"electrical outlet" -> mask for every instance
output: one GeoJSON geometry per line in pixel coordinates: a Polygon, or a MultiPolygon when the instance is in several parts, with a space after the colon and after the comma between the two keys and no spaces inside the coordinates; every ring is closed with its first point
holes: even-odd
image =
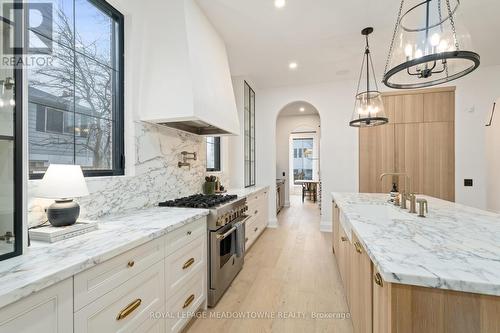
{"type": "Polygon", "coordinates": [[[473,179],[464,179],[464,186],[467,187],[472,187],[473,185],[473,179]]]}

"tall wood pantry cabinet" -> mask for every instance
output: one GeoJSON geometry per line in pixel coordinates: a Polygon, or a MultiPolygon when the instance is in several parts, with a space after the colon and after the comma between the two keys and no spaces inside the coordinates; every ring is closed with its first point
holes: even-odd
{"type": "Polygon", "coordinates": [[[385,193],[391,190],[393,182],[398,184],[400,191],[404,184],[404,179],[396,177],[387,177],[381,182],[379,178],[383,172],[406,172],[411,178],[411,192],[419,194],[423,194],[451,201],[455,200],[455,87],[448,87],[405,91],[397,91],[382,94],[386,113],[389,119],[388,124],[371,128],[360,128],[359,133],[359,192],[376,193],[385,193]]]}

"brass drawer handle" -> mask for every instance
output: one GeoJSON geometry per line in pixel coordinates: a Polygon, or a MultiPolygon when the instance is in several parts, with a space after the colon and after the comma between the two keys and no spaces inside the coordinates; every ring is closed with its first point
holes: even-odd
{"type": "Polygon", "coordinates": [[[374,276],[374,282],[381,287],[383,287],[383,280],[380,274],[378,273],[377,272],[374,276]]]}
{"type": "Polygon", "coordinates": [[[185,262],[182,268],[183,270],[189,268],[195,261],[195,259],[193,258],[191,258],[185,262]]]}
{"type": "Polygon", "coordinates": [[[356,241],[354,244],[355,248],[358,253],[362,253],[362,247],[360,243],[356,241]]]}
{"type": "Polygon", "coordinates": [[[254,230],[254,232],[257,232],[258,231],[258,227],[257,226],[254,230]]]}
{"type": "Polygon", "coordinates": [[[124,309],[120,311],[116,318],[117,321],[121,320],[125,318],[129,315],[141,305],[142,300],[141,299],[137,299],[131,303],[124,308],[124,309]]]}
{"type": "Polygon", "coordinates": [[[258,214],[258,210],[255,210],[254,214],[256,214],[254,215],[258,214]]]}
{"type": "Polygon", "coordinates": [[[192,293],[186,300],[184,303],[183,308],[184,309],[188,307],[189,307],[190,304],[194,301],[195,297],[194,293],[193,295],[192,293]]]}
{"type": "Polygon", "coordinates": [[[192,233],[192,231],[187,231],[187,235],[191,235],[192,233]]]}
{"type": "Polygon", "coordinates": [[[345,242],[349,239],[347,237],[343,236],[341,236],[341,241],[343,242],[345,242]]]}
{"type": "Polygon", "coordinates": [[[132,260],[128,262],[127,265],[129,268],[132,268],[135,264],[136,263],[132,260]]]}

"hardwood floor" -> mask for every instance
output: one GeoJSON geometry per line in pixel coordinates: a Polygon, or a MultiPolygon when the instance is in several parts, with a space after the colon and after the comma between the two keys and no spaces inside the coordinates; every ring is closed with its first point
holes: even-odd
{"type": "Polygon", "coordinates": [[[320,217],[317,205],[307,201],[303,205],[299,196],[292,196],[291,208],[285,208],[278,216],[279,228],[266,230],[247,253],[244,267],[216,307],[200,314],[200,318],[196,319],[185,331],[192,333],[197,332],[331,332],[347,333],[352,332],[352,324],[350,319],[341,319],[348,315],[348,309],[332,249],[331,240],[331,233],[323,233],[319,231],[320,217]],[[323,314],[331,317],[327,319],[312,318],[316,314],[323,314]],[[215,318],[218,316],[227,317],[240,314],[246,318],[215,318]],[[284,319],[284,315],[295,316],[295,318],[284,319]],[[255,316],[262,316],[257,320],[255,316]]]}

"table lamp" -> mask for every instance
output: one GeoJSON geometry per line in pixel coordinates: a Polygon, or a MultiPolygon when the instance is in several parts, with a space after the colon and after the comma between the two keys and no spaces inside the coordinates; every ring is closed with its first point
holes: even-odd
{"type": "Polygon", "coordinates": [[[77,220],[80,213],[80,205],[73,200],[73,198],[87,196],[89,193],[80,165],[73,165],[51,164],[47,170],[42,180],[38,190],[38,196],[44,198],[55,199],[55,202],[48,207],[47,212],[47,216],[50,223],[56,227],[66,226],[74,224],[77,220]]]}

